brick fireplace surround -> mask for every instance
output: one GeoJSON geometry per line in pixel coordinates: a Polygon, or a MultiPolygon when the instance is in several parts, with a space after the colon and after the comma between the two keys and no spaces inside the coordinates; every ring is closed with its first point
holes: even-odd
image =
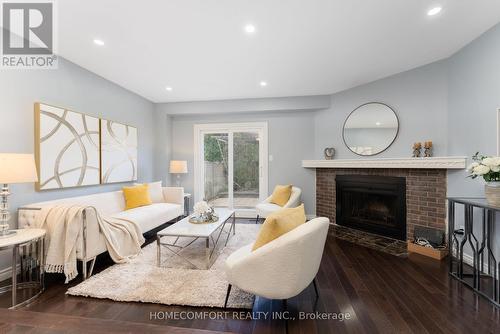
{"type": "Polygon", "coordinates": [[[331,222],[335,222],[336,212],[336,192],[335,175],[368,175],[406,177],[407,234],[407,239],[412,239],[415,226],[425,226],[435,228],[444,231],[446,230],[446,205],[447,171],[443,169],[407,169],[385,168],[318,168],[316,171],[316,210],[318,216],[325,216],[329,218],[331,222]]]}

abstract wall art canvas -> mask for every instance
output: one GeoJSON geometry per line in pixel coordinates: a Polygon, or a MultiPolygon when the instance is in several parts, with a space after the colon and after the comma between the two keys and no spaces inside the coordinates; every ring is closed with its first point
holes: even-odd
{"type": "Polygon", "coordinates": [[[138,142],[137,137],[137,128],[127,125],[107,120],[101,119],[101,183],[106,184],[110,183],[136,181],[137,179],[137,146],[138,142]]]}
{"type": "Polygon", "coordinates": [[[100,139],[99,118],[94,117],[62,108],[40,103],[35,103],[35,153],[40,179],[36,186],[38,190],[47,190],[83,186],[100,184],[100,139]]]}

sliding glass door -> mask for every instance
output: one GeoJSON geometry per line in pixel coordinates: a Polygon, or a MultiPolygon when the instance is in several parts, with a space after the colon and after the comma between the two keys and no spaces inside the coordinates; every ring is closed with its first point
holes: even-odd
{"type": "Polygon", "coordinates": [[[195,126],[195,201],[203,199],[215,207],[223,207],[235,209],[239,216],[253,216],[255,205],[264,199],[267,195],[267,123],[235,123],[231,124],[204,124],[195,126]]]}

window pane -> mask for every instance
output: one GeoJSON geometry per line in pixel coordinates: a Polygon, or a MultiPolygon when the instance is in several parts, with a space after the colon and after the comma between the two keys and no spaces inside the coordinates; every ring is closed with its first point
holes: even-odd
{"type": "Polygon", "coordinates": [[[234,165],[233,169],[234,179],[233,185],[234,195],[234,208],[255,208],[259,201],[259,137],[258,133],[252,132],[235,132],[233,138],[233,148],[234,165]]]}
{"type": "Polygon", "coordinates": [[[220,133],[218,134],[204,134],[204,163],[205,181],[204,198],[211,206],[218,207],[228,207],[229,203],[228,184],[228,133],[220,133]]]}

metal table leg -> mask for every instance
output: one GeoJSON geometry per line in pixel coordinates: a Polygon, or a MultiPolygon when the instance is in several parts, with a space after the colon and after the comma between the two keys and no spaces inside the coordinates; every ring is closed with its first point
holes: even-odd
{"type": "MultiPolygon", "coordinates": [[[[455,215],[455,204],[454,202],[450,200],[448,204],[448,246],[450,251],[449,262],[449,272],[452,273],[453,271],[453,248],[454,244],[453,242],[453,238],[455,238],[454,232],[455,230],[455,223],[454,219],[455,215]]],[[[457,252],[458,250],[458,242],[457,244],[457,252]]]]}
{"type": "MultiPolygon", "coordinates": [[[[206,269],[208,270],[210,267],[210,257],[211,259],[210,252],[210,239],[208,238],[206,238],[206,269]]],[[[215,248],[216,244],[215,246],[214,244],[214,250],[215,248]]]]}
{"type": "Polygon", "coordinates": [[[40,253],[39,251],[40,257],[40,274],[41,290],[44,291],[45,289],[44,274],[45,276],[45,240],[46,239],[42,238],[40,240],[40,253]]]}
{"type": "MultiPolygon", "coordinates": [[[[497,290],[497,293],[495,297],[494,297],[497,302],[500,302],[500,280],[496,280],[498,281],[494,282],[495,286],[497,290]]],[[[500,271],[500,262],[498,265],[498,271],[500,271]]]]}
{"type": "Polygon", "coordinates": [[[17,261],[18,249],[18,245],[15,245],[13,248],[12,269],[12,306],[15,306],[17,303],[17,275],[17,261]]]}
{"type": "Polygon", "coordinates": [[[471,206],[468,206],[468,227],[467,238],[473,254],[473,287],[477,287],[478,283],[477,283],[479,279],[477,273],[478,269],[477,240],[474,235],[473,232],[473,219],[474,221],[473,213],[474,215],[473,209],[475,209],[471,206]],[[476,241],[476,246],[474,246],[473,239],[476,241]]]}
{"type": "Polygon", "coordinates": [[[473,226],[473,207],[470,205],[465,205],[464,208],[465,220],[464,225],[464,237],[460,244],[460,248],[459,255],[460,253],[459,264],[459,276],[462,280],[464,276],[463,269],[464,265],[463,258],[464,251],[463,250],[466,243],[468,242],[471,248],[473,255],[473,287],[476,288],[478,279],[477,274],[478,267],[477,256],[477,244],[474,246],[472,239],[476,239],[472,232],[473,226]]]}
{"type": "Polygon", "coordinates": [[[157,236],[157,265],[159,268],[161,261],[161,240],[160,242],[161,237],[159,236],[157,236]]]}
{"type": "Polygon", "coordinates": [[[467,222],[468,218],[468,214],[467,207],[464,207],[464,235],[459,245],[458,252],[458,256],[457,273],[460,278],[463,279],[463,248],[467,240],[466,237],[468,223],[467,222]]]}
{"type": "Polygon", "coordinates": [[[486,243],[488,263],[488,273],[490,276],[493,271],[493,280],[494,278],[493,287],[493,292],[494,300],[498,302],[499,301],[498,292],[498,279],[496,267],[497,267],[497,261],[492,250],[492,246],[493,226],[495,223],[496,218],[495,211],[491,210],[488,210],[487,229],[486,233],[487,235],[486,239],[486,243]]]}

